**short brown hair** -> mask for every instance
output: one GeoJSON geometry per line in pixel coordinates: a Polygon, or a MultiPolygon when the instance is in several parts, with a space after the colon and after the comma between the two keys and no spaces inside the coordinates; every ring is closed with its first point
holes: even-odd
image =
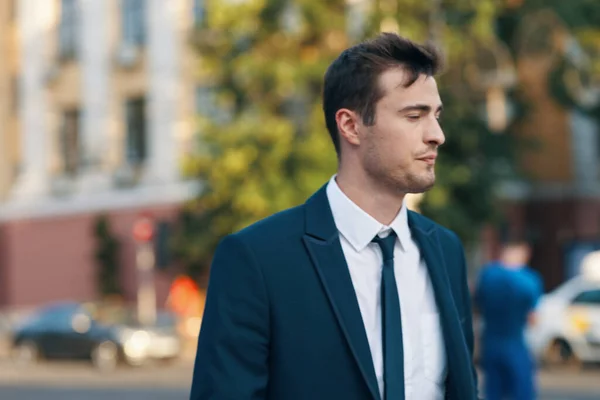
{"type": "Polygon", "coordinates": [[[340,108],[347,108],[358,113],[366,125],[373,125],[375,121],[375,106],[384,94],[378,84],[379,76],[390,68],[399,66],[404,68],[409,74],[405,87],[409,87],[423,74],[430,76],[436,75],[440,71],[442,62],[441,57],[436,48],[431,45],[421,45],[410,40],[393,33],[382,33],[376,37],[349,48],[342,52],[327,70],[324,78],[323,99],[323,109],[327,128],[330,134],[338,156],[340,155],[340,142],[335,115],[340,108]]]}

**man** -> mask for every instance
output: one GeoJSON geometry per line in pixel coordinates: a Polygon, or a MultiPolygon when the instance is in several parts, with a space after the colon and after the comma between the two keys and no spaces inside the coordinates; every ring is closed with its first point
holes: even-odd
{"type": "Polygon", "coordinates": [[[389,33],[345,50],[330,66],[324,78],[323,106],[326,123],[339,158],[338,173],[303,205],[270,217],[224,239],[216,251],[212,267],[203,322],[199,339],[191,396],[193,400],[267,399],[272,400],[436,400],[440,399],[469,400],[476,397],[476,382],[472,361],[472,320],[463,249],[457,235],[404,207],[405,194],[424,192],[434,184],[437,149],[446,140],[438,122],[443,107],[434,76],[440,66],[436,51],[389,33]]]}
{"type": "Polygon", "coordinates": [[[535,384],[534,363],[526,344],[524,334],[528,322],[533,322],[534,309],[542,292],[542,281],[538,274],[527,266],[530,251],[527,243],[523,241],[511,241],[504,246],[500,260],[489,264],[482,271],[476,291],[475,300],[483,321],[484,328],[481,340],[481,358],[483,370],[485,374],[485,388],[486,400],[531,400],[535,399],[535,384]]]}

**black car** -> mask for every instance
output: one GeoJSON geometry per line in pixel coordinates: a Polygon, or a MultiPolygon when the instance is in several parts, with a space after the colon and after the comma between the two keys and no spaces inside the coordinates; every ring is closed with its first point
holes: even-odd
{"type": "Polygon", "coordinates": [[[137,326],[131,317],[131,313],[121,312],[108,318],[105,312],[103,316],[96,307],[77,303],[63,303],[44,308],[28,319],[13,332],[12,353],[14,361],[21,365],[33,362],[41,358],[50,359],[88,359],[98,368],[104,370],[114,369],[121,360],[131,365],[139,365],[150,359],[169,359],[177,357],[180,351],[180,342],[174,328],[174,323],[165,315],[160,315],[156,326],[148,327],[137,326]]]}

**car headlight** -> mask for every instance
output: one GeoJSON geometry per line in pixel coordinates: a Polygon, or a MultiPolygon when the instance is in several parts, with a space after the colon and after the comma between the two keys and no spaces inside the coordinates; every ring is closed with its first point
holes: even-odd
{"type": "Polygon", "coordinates": [[[586,315],[582,315],[581,314],[577,315],[573,315],[571,319],[571,324],[575,331],[581,334],[585,334],[586,333],[590,330],[591,326],[591,324],[589,319],[586,315]]]}
{"type": "Polygon", "coordinates": [[[126,329],[121,332],[120,336],[120,340],[123,346],[123,349],[126,355],[131,358],[140,358],[145,356],[151,340],[150,335],[148,332],[142,330],[126,329]]]}

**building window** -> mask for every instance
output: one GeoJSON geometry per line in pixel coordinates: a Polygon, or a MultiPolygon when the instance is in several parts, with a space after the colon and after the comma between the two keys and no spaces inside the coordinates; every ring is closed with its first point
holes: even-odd
{"type": "Polygon", "coordinates": [[[146,31],[145,22],[145,0],[122,0],[122,22],[123,42],[131,45],[142,46],[145,42],[146,31]]]}
{"type": "Polygon", "coordinates": [[[72,176],[76,175],[79,165],[79,156],[80,112],[76,109],[64,111],[60,139],[61,149],[63,164],[63,170],[64,174],[72,176]]]}
{"type": "Polygon", "coordinates": [[[77,54],[79,22],[79,11],[77,5],[77,0],[61,0],[61,14],[59,28],[59,46],[60,58],[64,60],[75,58],[77,54]]]}
{"type": "Polygon", "coordinates": [[[127,101],[126,104],[126,122],[127,126],[126,143],[126,160],[131,165],[140,165],[146,158],[147,153],[146,112],[146,102],[144,98],[135,98],[127,101]]]}
{"type": "Polygon", "coordinates": [[[206,0],[194,0],[193,5],[193,12],[194,22],[195,26],[199,26],[204,22],[205,14],[204,1],[206,0]]]}

